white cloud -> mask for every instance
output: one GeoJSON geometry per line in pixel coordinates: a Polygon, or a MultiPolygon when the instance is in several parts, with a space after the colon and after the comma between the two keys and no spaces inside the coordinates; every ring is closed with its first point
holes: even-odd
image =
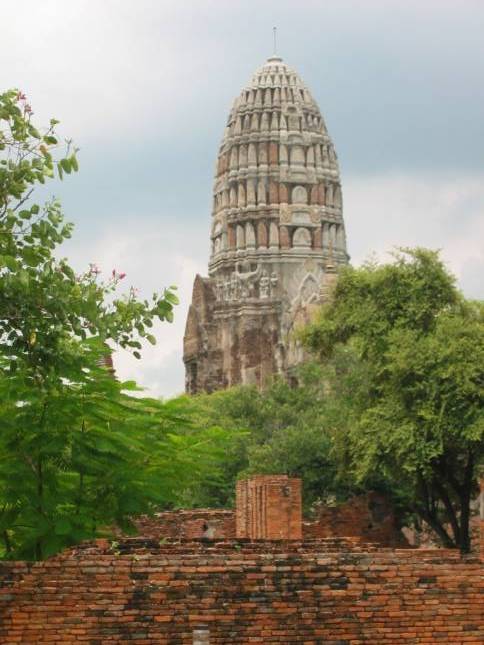
{"type": "Polygon", "coordinates": [[[196,17],[201,11],[194,6],[192,22],[189,13],[180,4],[164,0],[157,2],[143,0],[136,3],[117,0],[70,0],[66,3],[56,0],[24,1],[18,4],[2,6],[2,66],[0,72],[0,87],[20,87],[32,100],[39,123],[53,116],[69,124],[69,135],[82,142],[88,138],[100,140],[116,136],[123,140],[136,138],[140,135],[169,128],[169,121],[178,118],[189,97],[194,100],[204,80],[208,61],[216,61],[215,43],[203,35],[198,28],[196,17]],[[186,43],[198,34],[204,44],[195,53],[186,43]]]}
{"type": "MultiPolygon", "coordinates": [[[[180,305],[176,307],[174,322],[170,324],[164,323],[157,325],[153,334],[157,340],[157,344],[153,346],[146,344],[140,361],[136,359],[126,351],[120,350],[114,356],[115,367],[118,375],[122,380],[133,379],[148,389],[149,393],[159,396],[169,396],[184,392],[184,369],[182,358],[183,337],[188,309],[191,300],[193,281],[196,273],[206,273],[206,268],[192,259],[174,252],[165,255],[162,262],[170,265],[176,277],[174,281],[178,288],[177,292],[180,299],[180,305]]],[[[146,260],[148,265],[159,260],[158,240],[152,240],[148,243],[143,244],[143,256],[146,260]]],[[[146,283],[141,262],[132,273],[138,279],[138,284],[146,283]]],[[[129,270],[131,253],[124,257],[129,270]]]]}
{"type": "Polygon", "coordinates": [[[343,184],[345,201],[344,213],[352,262],[359,265],[372,251],[381,256],[396,246],[421,246],[442,250],[442,257],[452,272],[457,276],[460,286],[468,297],[484,298],[484,203],[484,186],[483,177],[479,175],[458,177],[427,175],[421,174],[413,176],[401,174],[349,177],[343,184]]]}

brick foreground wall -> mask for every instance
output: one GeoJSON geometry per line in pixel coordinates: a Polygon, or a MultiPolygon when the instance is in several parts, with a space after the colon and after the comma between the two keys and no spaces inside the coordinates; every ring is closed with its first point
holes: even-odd
{"type": "Polygon", "coordinates": [[[476,557],[461,558],[456,551],[388,550],[359,545],[357,540],[277,541],[179,542],[159,545],[156,541],[134,538],[120,541],[115,550],[105,541],[84,545],[38,564],[0,563],[0,642],[5,645],[16,643],[86,643],[100,645],[105,643],[168,644],[297,643],[335,645],[425,643],[449,644],[484,643],[484,580],[482,564],[476,557]]]}

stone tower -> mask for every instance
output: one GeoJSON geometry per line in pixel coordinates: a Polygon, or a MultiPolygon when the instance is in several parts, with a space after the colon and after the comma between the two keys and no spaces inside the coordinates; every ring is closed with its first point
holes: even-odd
{"type": "Polygon", "coordinates": [[[211,391],[239,384],[263,384],[272,373],[289,375],[302,358],[302,351],[293,331],[308,320],[312,309],[327,298],[339,266],[348,262],[342,210],[342,196],[337,157],[319,108],[299,76],[277,56],[273,56],[258,70],[233,104],[218,155],[213,193],[209,278],[196,275],[184,339],[184,356],[187,392],[211,391]]]}

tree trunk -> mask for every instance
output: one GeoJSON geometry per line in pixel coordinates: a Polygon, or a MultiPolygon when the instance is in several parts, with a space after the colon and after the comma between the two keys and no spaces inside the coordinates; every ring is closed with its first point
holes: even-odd
{"type": "Polygon", "coordinates": [[[3,535],[5,547],[7,554],[10,554],[12,550],[10,539],[7,530],[3,530],[3,535]]]}
{"type": "MultiPolygon", "coordinates": [[[[40,457],[38,457],[37,462],[37,490],[38,500],[37,509],[40,515],[44,515],[43,500],[43,466],[42,461],[40,457]]],[[[41,560],[43,551],[42,546],[42,538],[37,538],[35,546],[35,557],[37,560],[41,560]]]]}
{"type": "Polygon", "coordinates": [[[442,542],[444,547],[449,548],[456,548],[457,544],[447,532],[445,528],[438,518],[437,513],[437,509],[433,500],[431,502],[431,497],[427,483],[424,477],[421,473],[417,473],[418,490],[423,506],[419,504],[416,505],[415,510],[417,513],[430,527],[439,537],[442,542]]]}
{"type": "Polygon", "coordinates": [[[447,516],[451,526],[454,537],[455,546],[460,546],[461,542],[461,529],[454,506],[446,489],[444,484],[439,479],[437,475],[434,480],[434,485],[446,510],[447,516]]]}
{"type": "Polygon", "coordinates": [[[469,526],[470,520],[470,507],[474,470],[474,455],[470,450],[464,474],[464,482],[461,490],[460,499],[460,515],[461,533],[460,548],[463,553],[468,553],[471,548],[471,543],[469,526]]]}

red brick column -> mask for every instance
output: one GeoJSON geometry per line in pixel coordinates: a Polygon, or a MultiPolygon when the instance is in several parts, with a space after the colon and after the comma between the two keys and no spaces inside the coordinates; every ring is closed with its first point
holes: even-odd
{"type": "Polygon", "coordinates": [[[258,475],[245,480],[238,481],[236,488],[236,534],[238,538],[261,539],[302,539],[302,531],[301,480],[282,475],[258,475]]]}

